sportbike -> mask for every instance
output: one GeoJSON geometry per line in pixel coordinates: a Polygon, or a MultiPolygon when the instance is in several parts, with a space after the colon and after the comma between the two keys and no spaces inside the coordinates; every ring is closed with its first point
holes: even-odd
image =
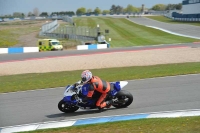
{"type": "MultiPolygon", "coordinates": [[[[101,94],[100,92],[95,91],[91,99],[86,102],[83,102],[82,99],[87,96],[89,84],[82,84],[76,86],[72,85],[68,85],[65,90],[63,99],[58,103],[58,109],[63,112],[68,113],[74,112],[78,110],[79,108],[84,109],[96,109],[96,103],[101,94]]],[[[116,108],[124,108],[129,106],[133,101],[133,97],[131,93],[125,90],[121,90],[129,83],[126,81],[119,81],[115,82],[110,82],[111,89],[107,96],[105,101],[113,100],[112,106],[113,106],[116,108]]]]}

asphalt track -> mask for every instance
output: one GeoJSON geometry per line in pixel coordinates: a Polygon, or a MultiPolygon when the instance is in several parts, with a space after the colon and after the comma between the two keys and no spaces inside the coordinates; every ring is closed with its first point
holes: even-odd
{"type": "MultiPolygon", "coordinates": [[[[139,113],[155,112],[166,111],[181,110],[192,109],[200,109],[200,96],[199,85],[200,75],[189,75],[185,76],[170,77],[150,79],[129,81],[129,84],[124,88],[132,93],[134,97],[134,102],[127,108],[122,109],[118,109],[112,108],[100,113],[95,110],[91,111],[86,111],[80,110],[76,113],[66,114],[60,112],[57,108],[57,104],[63,95],[64,87],[62,87],[55,89],[49,89],[33,91],[21,92],[14,93],[0,94],[0,127],[19,125],[23,124],[43,122],[50,121],[57,121],[62,120],[83,118],[92,117],[102,116],[117,115],[139,113]]],[[[43,58],[50,58],[62,56],[73,56],[89,54],[94,54],[110,52],[129,51],[139,50],[160,49],[174,47],[189,47],[196,48],[200,46],[199,44],[193,43],[187,44],[176,44],[149,46],[118,48],[107,49],[99,50],[87,50],[79,51],[75,50],[57,51],[36,53],[16,54],[4,54],[0,55],[0,63],[7,62],[27,60],[31,60],[43,58]]]]}
{"type": "Polygon", "coordinates": [[[55,121],[73,119],[92,117],[103,116],[116,115],[142,113],[153,112],[168,111],[179,110],[196,109],[200,109],[200,74],[195,75],[190,75],[170,77],[156,78],[140,80],[135,80],[129,81],[129,83],[124,89],[132,93],[134,97],[133,103],[127,108],[122,109],[118,109],[112,108],[100,113],[96,110],[89,111],[81,110],[75,113],[65,114],[61,112],[57,109],[57,103],[63,98],[64,86],[56,89],[48,89],[32,91],[20,92],[12,93],[0,94],[0,127],[10,126],[42,122],[51,121],[55,121]]]}
{"type": "Polygon", "coordinates": [[[12,54],[1,54],[0,57],[0,63],[17,61],[30,60],[32,60],[44,58],[51,58],[65,56],[79,56],[89,54],[107,53],[112,52],[118,52],[123,51],[121,52],[128,51],[135,51],[146,50],[161,49],[166,48],[189,47],[196,48],[200,47],[200,42],[198,43],[193,43],[175,44],[164,44],[149,46],[138,46],[119,48],[100,49],[96,50],[73,50],[57,51],[53,51],[34,53],[30,53],[12,54]]]}
{"type": "Polygon", "coordinates": [[[138,24],[143,25],[156,27],[160,28],[176,33],[184,35],[196,37],[200,38],[200,26],[196,26],[185,24],[173,24],[162,22],[161,22],[151,19],[143,17],[138,17],[140,18],[135,17],[137,18],[132,18],[128,19],[138,24]]]}

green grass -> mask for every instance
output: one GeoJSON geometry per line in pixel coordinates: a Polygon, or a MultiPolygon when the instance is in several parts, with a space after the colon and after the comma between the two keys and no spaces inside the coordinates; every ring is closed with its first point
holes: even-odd
{"type": "MultiPolygon", "coordinates": [[[[74,19],[75,22],[77,27],[80,26],[95,28],[96,28],[97,24],[99,24],[102,32],[105,32],[105,29],[109,29],[110,33],[105,37],[107,41],[109,37],[113,40],[109,43],[111,43],[111,47],[127,47],[131,46],[150,45],[167,44],[182,43],[197,42],[200,40],[195,39],[177,36],[158,30],[151,28],[139,25],[138,25],[123,18],[119,18],[99,17],[78,17],[74,19]]],[[[31,25],[40,22],[40,21],[36,22],[26,21],[19,21],[21,22],[4,23],[0,24],[0,48],[5,47],[9,47],[14,45],[18,43],[18,38],[22,35],[37,31],[39,32],[39,28],[41,28],[41,26],[31,27],[31,25]],[[9,28],[13,26],[18,26],[15,28],[9,28]],[[29,26],[28,28],[26,27],[29,26]]],[[[59,31],[61,33],[60,29],[64,26],[61,23],[61,27],[54,32],[59,31]]],[[[73,46],[71,44],[67,44],[68,48],[69,47],[73,46]]],[[[62,31],[62,32],[66,32],[67,31],[62,31]]]]}
{"type": "MultiPolygon", "coordinates": [[[[148,66],[136,67],[138,66],[131,67],[115,68],[97,69],[93,69],[91,70],[94,75],[97,75],[103,79],[109,81],[125,80],[140,79],[156,77],[169,76],[176,75],[193,74],[200,73],[200,62],[196,63],[190,63],[174,64],[160,65],[148,66]]],[[[0,93],[6,92],[23,91],[28,90],[32,90],[46,88],[50,88],[65,86],[73,83],[80,79],[81,70],[76,71],[54,72],[49,73],[31,74],[9,75],[11,76],[0,76],[0,93]]]]}
{"type": "Polygon", "coordinates": [[[183,22],[179,21],[176,21],[163,16],[145,16],[148,18],[163,22],[175,24],[188,24],[198,26],[200,26],[200,22],[189,22],[181,21],[183,22]]]}
{"type": "Polygon", "coordinates": [[[190,38],[182,37],[174,35],[155,29],[136,24],[127,20],[123,18],[119,18],[99,17],[82,17],[80,18],[75,18],[74,21],[76,22],[77,26],[81,26],[96,27],[98,23],[102,32],[105,32],[105,29],[109,29],[110,32],[108,36],[106,36],[107,40],[109,39],[107,38],[112,38],[111,45],[111,47],[126,47],[131,46],[148,45],[165,44],[182,43],[195,42],[200,40],[190,38]]]}
{"type": "Polygon", "coordinates": [[[7,29],[1,30],[0,31],[0,48],[6,47],[4,48],[12,46],[18,43],[17,37],[18,39],[19,35],[12,33],[12,30],[7,29]]]}
{"type": "Polygon", "coordinates": [[[98,124],[87,125],[75,126],[63,128],[54,129],[40,130],[32,131],[28,133],[199,133],[200,131],[200,116],[195,116],[197,117],[192,117],[172,118],[163,118],[159,119],[157,118],[147,119],[143,119],[127,121],[113,122],[98,124]]]}
{"type": "MultiPolygon", "coordinates": [[[[41,21],[22,21],[18,22],[2,23],[0,23],[0,48],[4,48],[11,47],[19,43],[19,41],[18,39],[21,35],[25,35],[33,32],[37,32],[39,33],[41,26],[39,25],[35,26],[35,24],[33,27],[33,24],[41,23],[41,21]],[[9,28],[6,28],[7,27],[9,28]]],[[[77,45],[80,45],[80,42],[74,40],[60,39],[59,40],[63,42],[62,43],[65,49],[69,49],[73,48],[77,45]]],[[[55,32],[59,33],[63,33],[66,31],[60,31],[64,29],[65,25],[66,24],[61,24],[60,26],[55,32]]],[[[39,38],[44,39],[48,37],[40,37],[39,35],[35,36],[39,39],[39,38]]],[[[37,43],[36,41],[35,44],[37,43]]]]}
{"type": "Polygon", "coordinates": [[[19,43],[18,39],[21,35],[25,35],[30,33],[38,31],[38,34],[40,29],[37,27],[30,27],[28,28],[14,28],[4,29],[0,29],[0,48],[5,48],[10,47],[17,44],[18,43],[19,43]]]}
{"type": "Polygon", "coordinates": [[[0,23],[0,26],[7,26],[20,25],[25,25],[38,24],[36,23],[40,22],[44,20],[38,20],[34,21],[30,20],[22,20],[24,21],[19,20],[21,21],[16,21],[4,22],[0,23]]]}

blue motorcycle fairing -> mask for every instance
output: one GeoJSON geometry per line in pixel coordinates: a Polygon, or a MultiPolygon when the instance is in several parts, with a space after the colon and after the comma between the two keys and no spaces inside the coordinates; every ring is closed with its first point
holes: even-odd
{"type": "Polygon", "coordinates": [[[120,91],[121,89],[120,82],[115,82],[114,85],[114,89],[115,87],[116,91],[120,91]]]}
{"type": "MultiPolygon", "coordinates": [[[[95,101],[91,99],[92,100],[88,100],[86,104],[84,103],[78,103],[78,106],[83,107],[87,107],[92,108],[97,107],[95,105],[95,101]]],[[[62,99],[68,104],[72,104],[70,105],[74,104],[72,105],[77,105],[77,101],[75,100],[71,100],[71,96],[67,96],[62,99]]]]}
{"type": "Polygon", "coordinates": [[[63,102],[64,101],[68,103],[77,104],[77,101],[75,100],[71,100],[71,97],[73,96],[67,96],[63,98],[63,102]]]}
{"type": "MultiPolygon", "coordinates": [[[[77,102],[78,104],[78,106],[85,107],[94,107],[96,102],[95,101],[94,99],[88,100],[86,104],[82,103],[79,103],[75,100],[72,100],[72,96],[66,96],[62,99],[67,103],[77,105],[77,102]]],[[[109,84],[113,84],[114,89],[109,93],[113,96],[114,96],[121,90],[120,83],[121,82],[112,82],[109,84]]],[[[89,85],[91,84],[84,84],[81,89],[81,93],[84,98],[85,95],[86,97],[89,91],[89,85]]],[[[67,89],[70,85],[69,85],[65,88],[67,89]]]]}
{"type": "Polygon", "coordinates": [[[69,85],[67,85],[65,89],[66,89],[71,86],[69,85]]]}
{"type": "Polygon", "coordinates": [[[95,106],[95,101],[91,99],[92,100],[88,100],[86,104],[84,103],[78,103],[79,106],[84,107],[91,107],[95,106]]]}
{"type": "Polygon", "coordinates": [[[116,95],[118,91],[119,93],[120,89],[121,91],[120,82],[111,82],[113,83],[110,83],[114,85],[114,89],[109,93],[113,96],[116,95]]]}
{"type": "Polygon", "coordinates": [[[81,92],[82,90],[82,95],[86,96],[87,95],[89,90],[88,89],[90,84],[84,84],[82,87],[81,92]]]}

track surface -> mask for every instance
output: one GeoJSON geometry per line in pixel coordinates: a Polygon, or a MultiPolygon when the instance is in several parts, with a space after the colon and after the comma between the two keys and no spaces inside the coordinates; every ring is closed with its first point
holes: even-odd
{"type": "Polygon", "coordinates": [[[12,93],[0,94],[0,127],[10,126],[17,125],[42,122],[49,121],[54,121],[68,119],[76,119],[81,118],[102,116],[117,115],[137,113],[157,112],[162,111],[184,110],[187,109],[200,109],[200,75],[187,75],[185,76],[169,77],[150,79],[129,81],[129,83],[124,89],[132,93],[134,97],[134,102],[127,108],[121,109],[117,109],[113,108],[103,111],[105,112],[98,113],[97,110],[90,111],[86,111],[80,110],[75,113],[65,114],[61,112],[57,109],[57,103],[61,100],[63,96],[64,88],[51,89],[32,91],[12,93]]]}
{"type": "MultiPolygon", "coordinates": [[[[0,94],[0,127],[10,126],[23,124],[34,123],[49,121],[54,121],[68,119],[76,119],[81,118],[103,116],[116,115],[138,113],[154,112],[163,111],[181,110],[190,109],[200,109],[200,90],[199,92],[200,86],[200,75],[189,75],[187,76],[168,77],[162,78],[150,79],[129,81],[129,84],[124,88],[133,94],[134,98],[134,102],[128,108],[120,109],[111,108],[99,114],[96,110],[90,111],[86,111],[80,110],[76,113],[66,114],[60,112],[57,108],[57,103],[61,100],[64,91],[64,87],[59,88],[55,89],[51,89],[32,91],[3,94],[0,94]]],[[[0,63],[5,62],[13,61],[26,60],[38,58],[48,58],[62,56],[71,56],[87,54],[92,54],[106,52],[113,52],[124,51],[137,50],[156,49],[163,48],[184,46],[191,47],[199,47],[199,45],[191,43],[191,44],[162,45],[156,46],[135,47],[118,48],[99,50],[81,51],[73,50],[48,52],[19,54],[4,54],[0,55],[0,63]]],[[[146,25],[146,21],[148,25],[155,26],[165,29],[182,34],[186,34],[196,36],[200,35],[199,30],[196,29],[196,26],[189,26],[190,32],[185,25],[174,25],[174,27],[170,24],[168,24],[148,19],[142,18],[133,18],[132,20],[135,22],[146,25]],[[167,27],[162,27],[163,24],[167,27]]]]}
{"type": "Polygon", "coordinates": [[[164,29],[175,33],[191,36],[198,37],[200,38],[200,26],[196,26],[185,24],[173,24],[161,22],[151,19],[143,17],[139,17],[141,18],[130,18],[130,20],[134,22],[139,24],[144,25],[152,26],[164,29]]]}
{"type": "Polygon", "coordinates": [[[31,53],[13,54],[4,54],[0,55],[0,63],[4,62],[17,61],[28,60],[40,58],[50,58],[62,56],[76,56],[88,54],[94,54],[110,52],[128,51],[139,50],[157,49],[160,49],[174,47],[193,47],[195,48],[200,46],[200,43],[196,44],[192,43],[187,43],[183,44],[173,44],[163,45],[145,46],[137,46],[133,47],[119,48],[101,49],[97,50],[80,50],[82,51],[75,50],[57,51],[42,52],[35,54],[37,53],[31,53]]]}

